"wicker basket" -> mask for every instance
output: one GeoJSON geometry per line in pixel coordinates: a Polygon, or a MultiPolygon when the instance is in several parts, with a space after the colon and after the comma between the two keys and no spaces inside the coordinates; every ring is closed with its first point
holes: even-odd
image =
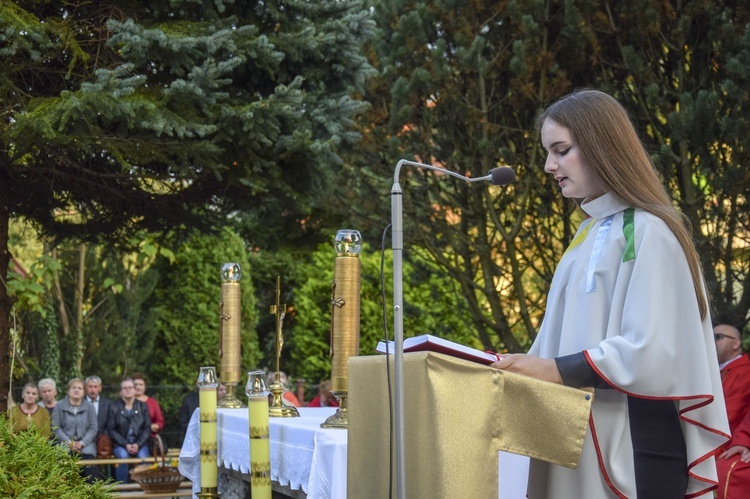
{"type": "Polygon", "coordinates": [[[178,489],[180,484],[184,479],[177,467],[167,466],[163,443],[160,436],[156,435],[154,439],[154,456],[156,456],[156,466],[145,464],[137,466],[130,471],[130,476],[145,492],[154,493],[165,493],[174,492],[178,489]]]}

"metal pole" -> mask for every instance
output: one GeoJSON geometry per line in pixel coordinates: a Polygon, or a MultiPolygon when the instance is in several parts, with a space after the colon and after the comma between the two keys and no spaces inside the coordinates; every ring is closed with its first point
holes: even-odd
{"type": "Polygon", "coordinates": [[[394,377],[395,391],[394,413],[395,429],[396,479],[397,499],[406,499],[406,486],[405,446],[404,395],[403,337],[403,276],[402,263],[403,241],[403,208],[402,191],[398,181],[398,177],[403,160],[398,163],[394,176],[394,182],[391,193],[392,209],[392,229],[393,269],[394,317],[394,347],[395,353],[394,377]]]}
{"type": "Polygon", "coordinates": [[[405,165],[427,169],[446,174],[470,183],[479,182],[490,182],[496,185],[505,185],[513,181],[515,174],[509,167],[500,167],[492,169],[487,176],[483,177],[470,178],[449,170],[431,165],[401,159],[397,164],[394,171],[394,181],[391,193],[392,215],[393,281],[394,331],[394,375],[395,393],[394,410],[395,432],[396,486],[398,499],[406,499],[405,429],[404,406],[403,314],[403,198],[399,178],[401,167],[405,165]]]}

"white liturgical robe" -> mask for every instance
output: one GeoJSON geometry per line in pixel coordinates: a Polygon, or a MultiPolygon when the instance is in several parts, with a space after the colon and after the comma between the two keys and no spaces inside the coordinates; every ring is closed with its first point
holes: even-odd
{"type": "Polygon", "coordinates": [[[529,481],[529,498],[579,498],[636,497],[634,458],[628,415],[628,397],[675,401],[686,446],[689,478],[687,497],[699,497],[713,489],[717,483],[714,457],[710,454],[727,440],[729,432],[710,317],[701,320],[690,270],[682,248],[673,233],[661,219],[643,210],[630,208],[614,194],[606,194],[581,206],[589,216],[581,225],[557,267],[548,297],[546,313],[537,338],[529,353],[545,358],[554,358],[583,352],[588,364],[613,389],[597,389],[582,455],[577,470],[532,460],[529,481]]]}

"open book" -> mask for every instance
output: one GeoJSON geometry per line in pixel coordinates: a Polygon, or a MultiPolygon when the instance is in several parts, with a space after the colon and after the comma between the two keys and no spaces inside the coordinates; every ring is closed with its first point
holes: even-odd
{"type": "MultiPolygon", "coordinates": [[[[430,351],[440,353],[483,364],[489,365],[497,361],[498,357],[495,353],[485,352],[448,340],[427,334],[404,339],[403,344],[403,348],[404,352],[430,351]]],[[[386,342],[380,341],[375,350],[381,353],[386,353],[386,342]]],[[[390,355],[394,353],[395,346],[393,341],[389,341],[388,346],[390,355]]]]}

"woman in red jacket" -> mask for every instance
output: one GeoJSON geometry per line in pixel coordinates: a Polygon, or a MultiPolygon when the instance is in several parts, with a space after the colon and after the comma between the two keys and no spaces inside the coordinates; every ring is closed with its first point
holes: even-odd
{"type": "Polygon", "coordinates": [[[135,398],[147,405],[151,422],[151,440],[164,429],[165,422],[163,414],[159,404],[153,397],[146,395],[146,380],[144,375],[140,373],[134,373],[132,377],[135,389],[135,398]]]}

